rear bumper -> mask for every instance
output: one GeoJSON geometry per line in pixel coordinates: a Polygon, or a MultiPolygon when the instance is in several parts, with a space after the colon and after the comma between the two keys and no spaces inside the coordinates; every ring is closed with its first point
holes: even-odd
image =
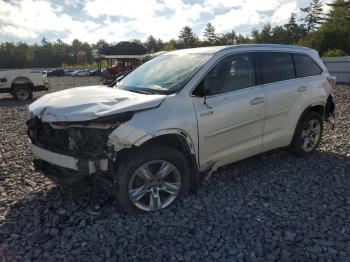
{"type": "Polygon", "coordinates": [[[108,159],[102,159],[92,160],[80,159],[70,156],[61,154],[44,149],[31,143],[30,148],[34,156],[44,161],[56,166],[72,170],[90,174],[96,173],[96,170],[107,171],[108,169],[108,159]]]}

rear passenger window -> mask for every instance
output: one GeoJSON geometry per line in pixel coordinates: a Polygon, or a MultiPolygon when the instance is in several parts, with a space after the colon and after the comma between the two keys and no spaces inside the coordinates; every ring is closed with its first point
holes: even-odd
{"type": "Polygon", "coordinates": [[[271,83],[295,78],[294,66],[291,54],[287,53],[275,52],[260,52],[262,53],[257,53],[260,63],[263,84],[271,83]]]}
{"type": "Polygon", "coordinates": [[[315,61],[308,56],[307,55],[297,54],[293,54],[294,64],[295,62],[296,76],[299,77],[305,77],[309,76],[318,75],[322,73],[322,69],[317,65],[315,61]]]}

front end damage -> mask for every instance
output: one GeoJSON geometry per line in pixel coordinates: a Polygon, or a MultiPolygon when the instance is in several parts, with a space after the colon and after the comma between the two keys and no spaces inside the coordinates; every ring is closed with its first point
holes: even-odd
{"type": "Polygon", "coordinates": [[[117,162],[116,154],[123,150],[123,146],[119,144],[115,148],[115,139],[109,144],[109,135],[125,122],[129,121],[133,117],[134,113],[153,108],[158,107],[166,97],[165,95],[149,95],[136,93],[114,88],[98,86],[72,88],[48,94],[38,99],[29,106],[29,111],[32,116],[27,122],[28,134],[31,141],[31,150],[35,158],[34,162],[37,169],[43,171],[44,175],[57,177],[61,182],[72,182],[89,177],[103,180],[99,184],[108,185],[109,189],[113,183],[111,174],[115,174],[114,169],[117,162]]]}
{"type": "Polygon", "coordinates": [[[50,178],[59,181],[64,184],[77,182],[90,177],[106,190],[113,191],[113,187],[114,181],[112,175],[114,173],[116,156],[116,151],[108,142],[108,137],[121,123],[131,118],[132,114],[121,114],[118,119],[114,118],[110,119],[102,118],[94,121],[78,122],[56,122],[52,123],[44,122],[37,116],[32,118],[27,121],[28,135],[32,143],[31,150],[35,158],[34,163],[35,168],[50,178]]]}

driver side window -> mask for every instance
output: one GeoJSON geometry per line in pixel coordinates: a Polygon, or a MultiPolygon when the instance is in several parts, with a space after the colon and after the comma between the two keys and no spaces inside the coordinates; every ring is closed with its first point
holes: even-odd
{"type": "Polygon", "coordinates": [[[257,85],[256,84],[254,63],[253,60],[253,55],[250,53],[242,53],[229,56],[225,58],[216,64],[207,74],[203,79],[198,87],[202,86],[206,91],[206,95],[214,95],[238,90],[257,85]]]}

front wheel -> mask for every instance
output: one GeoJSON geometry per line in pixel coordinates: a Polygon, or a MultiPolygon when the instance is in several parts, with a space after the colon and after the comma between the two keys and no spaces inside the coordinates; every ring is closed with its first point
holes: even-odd
{"type": "Polygon", "coordinates": [[[185,156],[180,152],[171,148],[159,145],[136,150],[131,154],[122,160],[116,176],[117,184],[117,200],[124,210],[129,213],[146,212],[151,212],[160,210],[165,208],[176,202],[181,196],[186,194],[189,190],[190,184],[190,169],[189,164],[185,156]]]}
{"type": "Polygon", "coordinates": [[[323,121],[322,116],[318,113],[311,111],[305,115],[301,121],[298,126],[293,140],[291,144],[291,148],[294,154],[299,157],[303,157],[313,154],[320,142],[322,137],[323,127],[323,121]]]}

